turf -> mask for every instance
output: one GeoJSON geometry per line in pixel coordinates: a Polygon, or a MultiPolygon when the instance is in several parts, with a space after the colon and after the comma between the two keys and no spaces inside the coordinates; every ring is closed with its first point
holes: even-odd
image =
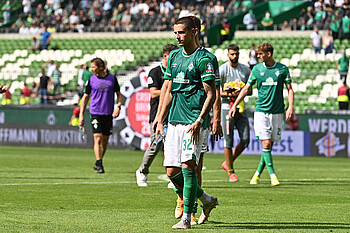
{"type": "MultiPolygon", "coordinates": [[[[176,197],[172,190],[167,188],[162,165],[162,156],[158,155],[153,163],[149,177],[149,188],[139,188],[135,181],[135,172],[141,162],[143,151],[108,150],[104,162],[106,174],[96,174],[92,168],[94,161],[92,149],[43,148],[25,147],[1,147],[0,157],[1,161],[0,182],[0,232],[171,232],[171,226],[179,221],[173,217],[176,197]]],[[[267,171],[262,174],[260,185],[250,186],[249,181],[260,160],[258,156],[241,156],[236,162],[236,172],[240,181],[236,183],[229,183],[226,172],[219,167],[224,155],[206,154],[204,162],[206,169],[203,173],[203,186],[206,192],[218,197],[219,205],[212,213],[207,224],[192,227],[191,232],[338,232],[350,232],[350,160],[346,158],[296,157],[274,157],[274,163],[281,185],[277,187],[270,187],[267,171]]]]}

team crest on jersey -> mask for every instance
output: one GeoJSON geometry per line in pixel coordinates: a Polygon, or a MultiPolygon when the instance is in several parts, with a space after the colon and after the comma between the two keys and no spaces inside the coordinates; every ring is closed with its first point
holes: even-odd
{"type": "Polygon", "coordinates": [[[173,79],[173,82],[176,83],[189,83],[189,80],[187,79],[185,79],[184,71],[183,73],[182,71],[176,75],[175,79],[173,79]]]}
{"type": "Polygon", "coordinates": [[[274,82],[273,78],[272,77],[268,77],[265,82],[262,82],[262,85],[268,86],[272,86],[277,85],[277,82],[274,82]]]}
{"type": "Polygon", "coordinates": [[[279,74],[279,70],[278,69],[275,73],[276,76],[279,76],[280,72],[279,74]]]}
{"type": "Polygon", "coordinates": [[[214,69],[212,64],[210,63],[208,63],[206,69],[206,73],[214,73],[214,69]]]}
{"type": "Polygon", "coordinates": [[[153,84],[153,78],[149,76],[147,80],[148,85],[149,84],[153,84]]]}
{"type": "Polygon", "coordinates": [[[189,72],[190,71],[194,69],[194,66],[192,62],[188,67],[189,72]]]}

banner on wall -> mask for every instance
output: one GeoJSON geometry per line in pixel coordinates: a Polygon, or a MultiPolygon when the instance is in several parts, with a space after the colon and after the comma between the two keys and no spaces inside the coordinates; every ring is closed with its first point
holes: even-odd
{"type": "MultiPolygon", "coordinates": [[[[308,133],[301,131],[282,131],[282,137],[280,142],[275,142],[273,148],[272,153],[273,155],[292,156],[307,156],[310,154],[309,141],[309,137],[308,133]]],[[[255,134],[252,129],[250,132],[250,142],[248,147],[244,150],[243,154],[256,155],[260,155],[262,152],[262,146],[261,141],[255,138],[255,134]]],[[[224,153],[224,138],[218,141],[211,141],[209,138],[209,149],[211,153],[224,153]]],[[[238,144],[240,140],[237,129],[234,133],[234,145],[238,144]]]]}
{"type": "Polygon", "coordinates": [[[128,144],[137,149],[145,150],[149,147],[150,143],[150,127],[149,123],[150,105],[150,98],[151,98],[147,82],[147,76],[144,74],[134,78],[129,81],[125,82],[121,88],[121,93],[123,97],[123,103],[122,110],[119,117],[116,120],[116,126],[120,133],[121,138],[128,144]]]}
{"type": "MultiPolygon", "coordinates": [[[[93,138],[91,125],[87,124],[85,127],[85,140],[82,139],[81,133],[78,129],[78,127],[68,126],[69,125],[61,126],[38,125],[18,124],[3,124],[0,129],[0,145],[27,146],[59,147],[89,148],[93,148],[93,138]]],[[[108,148],[119,149],[127,149],[128,145],[125,141],[120,138],[118,130],[115,128],[113,128],[113,134],[109,137],[108,148]]]]}
{"type": "Polygon", "coordinates": [[[350,157],[350,145],[349,147],[350,139],[349,134],[329,132],[327,133],[310,133],[310,154],[311,156],[334,157],[350,157]]]}

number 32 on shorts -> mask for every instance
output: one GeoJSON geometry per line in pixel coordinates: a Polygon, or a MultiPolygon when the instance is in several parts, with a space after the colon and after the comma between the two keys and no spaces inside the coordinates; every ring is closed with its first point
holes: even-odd
{"type": "Polygon", "coordinates": [[[191,151],[193,150],[192,145],[192,140],[190,139],[184,139],[183,142],[183,151],[191,151]]]}

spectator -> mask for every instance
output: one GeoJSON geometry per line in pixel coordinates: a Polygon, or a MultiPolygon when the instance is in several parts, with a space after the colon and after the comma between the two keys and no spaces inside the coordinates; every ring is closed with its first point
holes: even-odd
{"type": "Polygon", "coordinates": [[[79,8],[84,10],[90,7],[91,7],[90,0],[88,3],[88,0],[80,0],[80,4],[79,2],[80,6],[81,7],[79,8]]]}
{"type": "Polygon", "coordinates": [[[19,34],[24,35],[30,34],[29,33],[29,28],[27,28],[25,24],[21,24],[23,25],[19,28],[19,34]]]}
{"type": "MultiPolygon", "coordinates": [[[[207,25],[206,21],[203,21],[201,25],[200,35],[199,40],[201,45],[203,46],[205,45],[206,29],[207,25]]],[[[175,24],[170,24],[173,25],[175,24]]]]}
{"type": "Polygon", "coordinates": [[[33,34],[34,35],[39,34],[40,30],[36,25],[34,22],[29,26],[29,34],[33,34]]]}
{"type": "Polygon", "coordinates": [[[148,4],[142,0],[139,0],[138,6],[139,10],[139,12],[142,14],[140,15],[144,15],[148,14],[149,8],[148,4]]]}
{"type": "Polygon", "coordinates": [[[132,28],[131,19],[130,11],[128,10],[129,9],[125,10],[121,19],[121,24],[123,29],[125,29],[125,31],[129,32],[131,29],[132,28]]]}
{"type": "Polygon", "coordinates": [[[256,19],[252,9],[250,9],[248,13],[244,16],[243,20],[243,24],[246,25],[246,29],[249,30],[253,30],[254,28],[255,23],[256,25],[256,19]]]}
{"type": "Polygon", "coordinates": [[[34,52],[40,50],[40,43],[35,36],[34,38],[33,36],[31,46],[30,48],[32,52],[34,52]]]}
{"type": "Polygon", "coordinates": [[[181,10],[179,14],[179,17],[177,18],[181,18],[189,15],[190,14],[189,9],[188,11],[186,6],[182,6],[181,10]]]}
{"type": "Polygon", "coordinates": [[[346,54],[346,53],[345,49],[343,52],[343,56],[337,61],[337,68],[339,71],[340,76],[340,80],[341,80],[346,83],[347,79],[347,76],[349,68],[349,59],[346,54]]]}
{"type": "Polygon", "coordinates": [[[10,86],[7,86],[6,90],[3,95],[2,105],[11,105],[12,103],[12,99],[11,94],[9,88],[10,90],[10,86]]]}
{"type": "Polygon", "coordinates": [[[332,53],[334,48],[333,42],[333,38],[329,29],[327,29],[325,34],[322,39],[322,43],[324,48],[325,54],[325,55],[329,53],[332,53]]]}
{"type": "Polygon", "coordinates": [[[82,76],[84,84],[84,89],[85,87],[85,86],[87,82],[90,78],[92,76],[92,72],[89,70],[89,66],[87,65],[85,65],[85,70],[83,72],[82,76]]]}
{"type": "Polygon", "coordinates": [[[214,15],[216,15],[223,14],[225,11],[224,7],[221,5],[221,1],[217,1],[214,7],[214,15]]]}
{"type": "Polygon", "coordinates": [[[130,4],[130,13],[133,15],[135,15],[139,13],[138,2],[137,4],[136,0],[132,0],[130,4]]]}
{"type": "Polygon", "coordinates": [[[227,21],[227,19],[225,19],[221,21],[221,28],[220,32],[221,36],[221,44],[224,41],[229,39],[230,31],[230,26],[227,21]]]}
{"type": "Polygon", "coordinates": [[[53,70],[57,67],[56,66],[53,60],[49,60],[48,62],[44,64],[44,68],[45,66],[47,70],[47,74],[50,78],[52,75],[53,70]]]}
{"type": "Polygon", "coordinates": [[[51,79],[53,83],[53,94],[55,99],[59,99],[61,97],[59,97],[61,93],[61,79],[62,73],[59,69],[59,65],[57,64],[56,63],[55,68],[52,72],[51,77],[51,79]]]}
{"type": "Polygon", "coordinates": [[[324,5],[324,4],[323,0],[317,0],[319,1],[316,0],[315,4],[314,2],[314,7],[315,11],[320,10],[324,5]]]}
{"type": "Polygon", "coordinates": [[[314,18],[314,19],[316,22],[317,23],[323,23],[326,17],[326,11],[325,13],[324,8],[322,5],[320,8],[316,8],[316,12],[314,18]]]}
{"type": "Polygon", "coordinates": [[[273,19],[271,17],[270,12],[267,11],[265,14],[265,15],[261,21],[261,23],[263,27],[266,31],[266,29],[271,29],[273,24],[273,19]]]}
{"type": "Polygon", "coordinates": [[[254,66],[258,63],[257,58],[257,54],[255,48],[255,44],[253,44],[252,43],[251,48],[249,52],[249,59],[248,63],[251,70],[252,70],[254,66]]]}
{"type": "Polygon", "coordinates": [[[297,18],[293,18],[290,22],[290,26],[291,30],[296,31],[296,30],[300,30],[301,29],[298,23],[298,19],[297,18]]]}
{"type": "Polygon", "coordinates": [[[158,31],[164,31],[171,30],[171,28],[168,22],[166,17],[164,15],[161,20],[161,23],[160,24],[155,26],[155,29],[158,31]]]}
{"type": "Polygon", "coordinates": [[[22,105],[26,104],[30,104],[31,91],[30,87],[29,89],[26,83],[24,83],[24,87],[21,89],[21,93],[20,104],[22,105]]]}
{"type": "Polygon", "coordinates": [[[40,103],[43,104],[47,104],[48,102],[48,93],[50,90],[50,78],[45,74],[45,70],[43,69],[42,68],[41,73],[40,82],[38,86],[37,84],[36,91],[37,95],[39,95],[40,99],[40,103]]]}
{"type": "Polygon", "coordinates": [[[7,24],[10,18],[11,14],[11,4],[9,0],[7,0],[4,5],[3,5],[1,9],[3,12],[3,20],[4,18],[3,24],[7,24]]]}
{"type": "Polygon", "coordinates": [[[169,12],[173,11],[174,9],[174,7],[170,1],[166,0],[162,0],[159,6],[160,8],[160,13],[166,16],[168,16],[169,12]]]}
{"type": "Polygon", "coordinates": [[[41,42],[42,50],[47,50],[50,44],[51,37],[51,33],[47,31],[47,29],[46,25],[42,24],[42,30],[41,35],[42,37],[41,42]]]}
{"type": "Polygon", "coordinates": [[[291,27],[289,25],[287,20],[285,20],[282,25],[281,27],[281,31],[291,31],[291,27]]]}
{"type": "Polygon", "coordinates": [[[338,95],[337,100],[339,105],[339,109],[342,110],[348,110],[349,108],[349,99],[350,95],[349,93],[349,89],[346,84],[346,81],[343,81],[343,85],[342,86],[338,88],[338,95]]]}
{"type": "Polygon", "coordinates": [[[314,32],[311,33],[310,37],[310,41],[314,51],[317,55],[318,52],[319,54],[321,50],[321,45],[322,37],[319,33],[319,29],[316,27],[315,26],[314,32]]]}
{"type": "Polygon", "coordinates": [[[241,7],[241,1],[239,0],[232,0],[227,7],[227,9],[229,9],[233,8],[235,12],[237,10],[241,7]]]}
{"type": "MultiPolygon", "coordinates": [[[[45,16],[45,12],[43,8],[42,4],[38,4],[38,5],[35,11],[36,12],[36,16],[40,18],[41,19],[43,19],[45,16]]],[[[28,15],[32,13],[28,12],[28,15]]]]}
{"type": "Polygon", "coordinates": [[[18,17],[14,24],[13,24],[11,28],[14,29],[18,30],[24,23],[24,22],[21,16],[19,17],[18,17]]]}
{"type": "Polygon", "coordinates": [[[31,10],[31,0],[23,0],[22,3],[23,8],[23,12],[26,16],[31,10]]]}
{"type": "Polygon", "coordinates": [[[83,63],[81,66],[80,64],[80,69],[78,71],[78,81],[77,86],[78,84],[79,89],[82,89],[84,85],[83,74],[84,70],[84,66],[85,66],[83,63]]]}
{"type": "Polygon", "coordinates": [[[335,40],[339,38],[340,21],[339,20],[339,12],[337,11],[335,11],[334,15],[332,15],[331,23],[330,25],[332,32],[333,39],[335,40]]]}
{"type": "Polygon", "coordinates": [[[343,3],[344,5],[344,0],[335,0],[335,7],[338,8],[342,8],[343,3]]]}
{"type": "Polygon", "coordinates": [[[348,16],[349,15],[344,15],[342,19],[342,26],[344,37],[342,38],[349,40],[350,40],[350,20],[348,16]]]}
{"type": "Polygon", "coordinates": [[[174,15],[178,15],[180,13],[181,9],[180,3],[178,2],[176,2],[175,5],[173,12],[174,15]]]}
{"type": "Polygon", "coordinates": [[[210,1],[209,4],[206,9],[206,14],[207,18],[209,15],[213,15],[215,10],[214,9],[214,2],[212,1],[210,1]]]}
{"type": "Polygon", "coordinates": [[[76,103],[74,103],[73,108],[73,113],[69,122],[68,125],[75,126],[79,126],[79,120],[80,108],[78,104],[76,103]]]}

